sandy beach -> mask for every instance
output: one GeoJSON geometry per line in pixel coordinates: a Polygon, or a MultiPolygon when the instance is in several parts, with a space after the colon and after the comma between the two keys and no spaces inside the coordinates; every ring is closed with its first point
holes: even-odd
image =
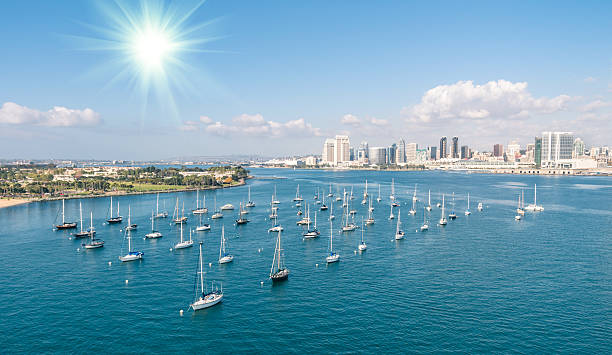
{"type": "Polygon", "coordinates": [[[0,198],[0,209],[13,206],[27,203],[31,202],[30,200],[26,199],[14,198],[8,199],[4,198],[0,198]]]}

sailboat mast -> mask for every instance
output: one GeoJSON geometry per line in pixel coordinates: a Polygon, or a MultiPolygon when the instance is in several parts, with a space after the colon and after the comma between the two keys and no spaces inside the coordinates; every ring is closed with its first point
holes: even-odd
{"type": "Polygon", "coordinates": [[[156,214],[159,214],[159,193],[157,194],[156,203],[156,214]]]}
{"type": "Polygon", "coordinates": [[[180,232],[180,241],[182,244],[183,240],[183,223],[179,224],[181,225],[180,232]]]}
{"type": "Polygon", "coordinates": [[[538,185],[534,184],[534,206],[537,206],[537,186],[538,185]]]}
{"type": "Polygon", "coordinates": [[[82,208],[82,204],[83,203],[79,202],[80,214],[80,229],[82,233],[83,231],[83,221],[82,208]]]}
{"type": "Polygon", "coordinates": [[[110,198],[110,218],[114,217],[113,216],[113,208],[112,195],[110,198]]]}
{"type": "Polygon", "coordinates": [[[279,270],[281,269],[280,265],[281,253],[281,234],[279,231],[278,240],[278,249],[277,254],[278,252],[277,259],[277,270],[279,270]]]}
{"type": "Polygon", "coordinates": [[[62,224],[65,224],[65,201],[66,200],[62,199],[62,224]]]}
{"type": "Polygon", "coordinates": [[[200,242],[199,258],[200,264],[200,278],[201,290],[202,296],[204,293],[204,285],[203,274],[204,276],[203,270],[203,266],[202,247],[202,243],[200,242]]]}

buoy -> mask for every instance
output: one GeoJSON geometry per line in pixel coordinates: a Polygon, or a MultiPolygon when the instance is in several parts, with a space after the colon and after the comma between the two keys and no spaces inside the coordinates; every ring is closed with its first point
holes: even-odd
{"type": "Polygon", "coordinates": [[[212,263],[209,263],[209,267],[212,267],[212,263]]]}
{"type": "Polygon", "coordinates": [[[172,248],[168,249],[171,251],[172,251],[172,248]]]}
{"type": "Polygon", "coordinates": [[[130,281],[126,279],[125,282],[125,284],[128,284],[129,282],[130,281]]]}
{"type": "Polygon", "coordinates": [[[260,285],[263,286],[264,282],[262,281],[261,280],[260,285]]]}
{"type": "Polygon", "coordinates": [[[357,252],[357,250],[354,250],[354,254],[358,253],[357,252]]]}
{"type": "Polygon", "coordinates": [[[317,267],[320,265],[317,263],[316,266],[317,267]]]}
{"type": "Polygon", "coordinates": [[[112,262],[109,261],[108,264],[109,266],[112,265],[112,262]]]}
{"type": "Polygon", "coordinates": [[[72,240],[71,236],[70,238],[69,236],[69,240],[72,240]]]}
{"type": "Polygon", "coordinates": [[[77,248],[77,251],[80,251],[80,248],[77,248]]]}
{"type": "Polygon", "coordinates": [[[258,252],[261,252],[261,248],[260,249],[259,247],[258,252]]]}
{"type": "Polygon", "coordinates": [[[184,311],[181,309],[179,312],[180,316],[183,316],[184,311]]]}

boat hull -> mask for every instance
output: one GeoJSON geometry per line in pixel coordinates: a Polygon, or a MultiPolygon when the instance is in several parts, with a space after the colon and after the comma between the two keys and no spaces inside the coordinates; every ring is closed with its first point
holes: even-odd
{"type": "Polygon", "coordinates": [[[339,254],[335,254],[326,257],[326,262],[329,263],[333,263],[338,262],[340,258],[339,254]]]}
{"type": "Polygon", "coordinates": [[[93,249],[100,248],[104,246],[104,242],[102,241],[98,242],[96,242],[89,244],[87,244],[83,247],[86,249],[93,249]]]}
{"type": "Polygon", "coordinates": [[[145,235],[146,238],[151,239],[155,239],[163,237],[163,235],[159,232],[153,232],[145,235]]]}
{"type": "Polygon", "coordinates": [[[178,243],[174,246],[174,249],[181,249],[188,248],[193,246],[193,241],[186,241],[178,243]]]}
{"type": "Polygon", "coordinates": [[[205,225],[201,226],[198,226],[196,229],[196,231],[206,231],[211,230],[211,226],[209,225],[205,225]]]}
{"type": "Polygon", "coordinates": [[[61,225],[55,225],[56,229],[61,230],[72,229],[77,228],[77,223],[65,223],[61,225]]]}
{"type": "Polygon", "coordinates": [[[116,218],[111,218],[107,220],[107,223],[110,224],[117,224],[122,222],[122,217],[114,217],[116,218]]]}
{"type": "Polygon", "coordinates": [[[271,278],[272,282],[277,282],[287,280],[289,275],[289,270],[285,269],[283,270],[281,270],[275,273],[270,275],[270,280],[271,278]]]}
{"type": "Polygon", "coordinates": [[[210,294],[203,297],[199,297],[201,298],[197,301],[191,304],[190,307],[195,311],[196,311],[208,308],[218,304],[222,302],[223,296],[223,294],[210,294]]]}
{"type": "Polygon", "coordinates": [[[119,260],[123,262],[127,262],[139,260],[143,258],[144,254],[145,253],[139,252],[132,252],[132,253],[122,256],[119,257],[119,260]]]}
{"type": "Polygon", "coordinates": [[[225,256],[219,259],[219,264],[223,264],[232,262],[233,260],[233,256],[229,255],[227,256],[225,256]]]}

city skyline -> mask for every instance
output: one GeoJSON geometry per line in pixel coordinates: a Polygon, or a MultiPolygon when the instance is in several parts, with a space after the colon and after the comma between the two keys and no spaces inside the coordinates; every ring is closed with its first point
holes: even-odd
{"type": "Polygon", "coordinates": [[[447,149],[460,157],[463,144],[477,150],[491,150],[494,144],[516,141],[524,147],[543,131],[573,131],[592,147],[610,145],[612,110],[612,81],[610,65],[612,28],[607,18],[612,3],[593,3],[591,7],[568,3],[558,7],[552,3],[516,4],[468,3],[471,12],[460,11],[465,4],[388,2],[360,4],[313,2],[300,6],[288,3],[241,3],[237,7],[217,0],[202,3],[165,1],[108,3],[102,2],[51,3],[28,1],[1,4],[0,35],[6,48],[0,61],[0,147],[3,158],[135,159],[142,160],[189,156],[248,154],[266,156],[284,156],[317,153],[326,136],[347,135],[355,142],[368,141],[372,147],[411,141],[423,146],[436,146],[441,136],[448,136],[447,149]],[[124,11],[143,21],[147,39],[133,44],[124,11]],[[174,32],[156,32],[156,19],[169,19],[174,32]],[[170,75],[165,90],[155,74],[163,64],[170,75]],[[132,76],[121,75],[125,62],[132,76]],[[171,63],[185,64],[173,72],[171,63]],[[461,138],[456,146],[451,143],[454,136],[461,138]]]}

